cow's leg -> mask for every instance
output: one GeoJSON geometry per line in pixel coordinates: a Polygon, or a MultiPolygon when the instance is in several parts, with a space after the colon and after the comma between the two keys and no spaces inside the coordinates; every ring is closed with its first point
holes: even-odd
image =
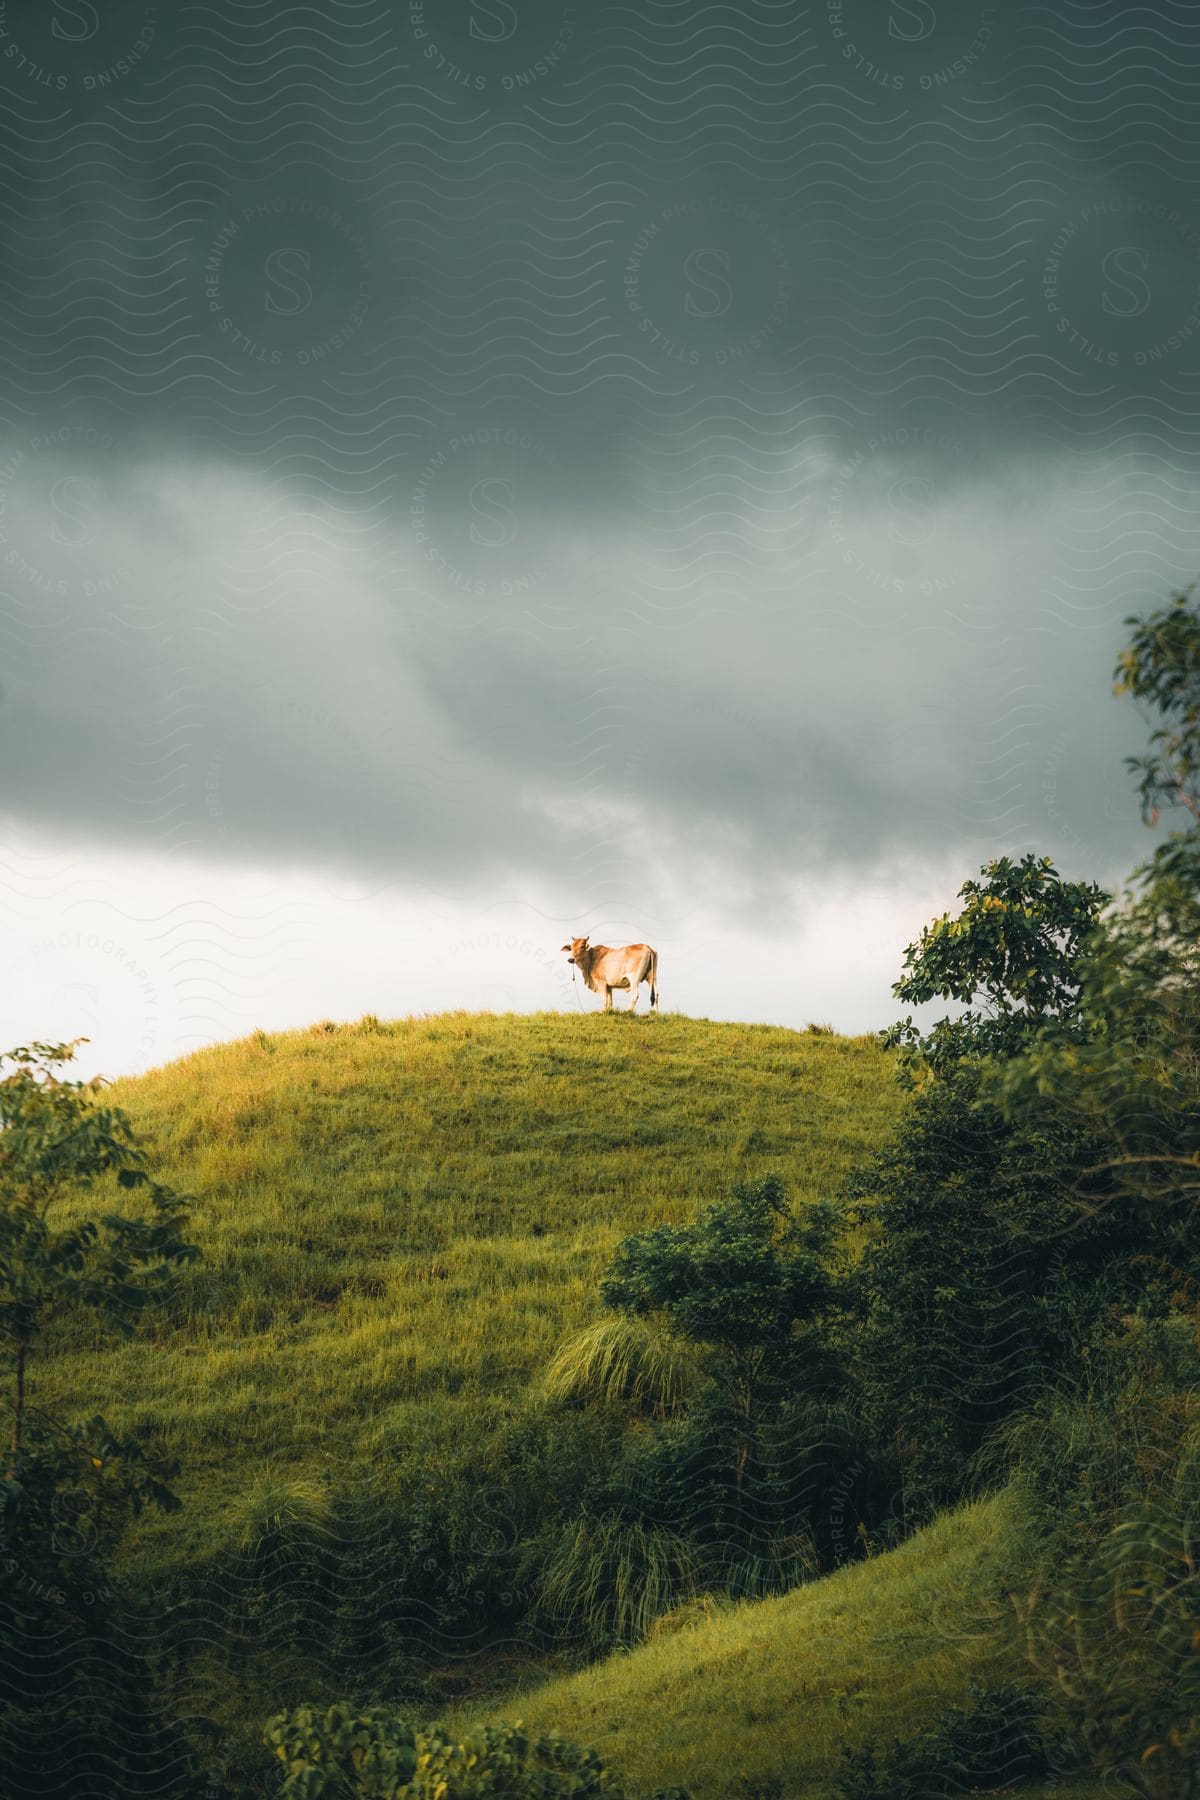
{"type": "Polygon", "coordinates": [[[605,989],[605,1004],[603,1009],[606,1013],[612,1011],[612,988],[606,984],[605,989]]]}
{"type": "Polygon", "coordinates": [[[628,1010],[632,1012],[636,1009],[637,1001],[640,989],[640,980],[635,980],[631,977],[630,982],[631,998],[628,1010]]]}

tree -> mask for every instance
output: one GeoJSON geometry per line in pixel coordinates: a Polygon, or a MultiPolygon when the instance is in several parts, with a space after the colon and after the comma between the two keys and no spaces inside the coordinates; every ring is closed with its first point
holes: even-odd
{"type": "Polygon", "coordinates": [[[856,1508],[870,1484],[845,1401],[842,1359],[843,1288],[835,1265],[837,1217],[827,1205],[808,1204],[792,1212],[778,1175],[735,1183],[727,1199],[708,1205],[689,1226],[665,1226],[622,1242],[600,1291],[605,1307],[658,1328],[688,1352],[694,1374],[678,1406],[648,1429],[628,1430],[618,1451],[590,1486],[585,1501],[597,1543],[624,1521],[626,1548],[640,1548],[646,1524],[684,1540],[705,1586],[741,1596],[784,1590],[843,1553],[840,1531],[820,1511],[832,1491],[856,1508]]]}
{"type": "Polygon", "coordinates": [[[1081,956],[1076,1030],[1046,1020],[1020,1055],[989,1071],[990,1090],[1010,1121],[1080,1121],[1096,1142],[1091,1172],[1107,1184],[1101,1210],[1106,1230],[1122,1216],[1125,1265],[1146,1278],[1147,1292],[1136,1306],[1113,1309],[1060,1387],[1031,1417],[1016,1451],[1050,1537],[1050,1560],[1024,1611],[1032,1661],[1051,1680],[1075,1739],[1095,1770],[1154,1800],[1179,1800],[1200,1793],[1200,1696],[1195,1653],[1200,1638],[1195,1531],[1200,1492],[1200,1443],[1196,1410],[1200,1275],[1194,1223],[1200,1185],[1200,611],[1187,594],[1143,619],[1130,618],[1131,637],[1114,670],[1115,691],[1145,703],[1153,725],[1148,755],[1126,760],[1138,779],[1144,819],[1152,827],[1173,810],[1181,823],[1136,871],[1081,956]]]}
{"type": "Polygon", "coordinates": [[[146,1157],[124,1112],[101,1102],[102,1079],[67,1081],[55,1072],[73,1057],[74,1045],[36,1043],[0,1055],[0,1068],[11,1064],[11,1072],[0,1080],[0,1341],[13,1374],[11,1447],[19,1454],[28,1407],[27,1362],[51,1321],[67,1311],[88,1311],[112,1328],[128,1334],[138,1313],[166,1296],[175,1267],[199,1254],[183,1237],[185,1201],[146,1172],[146,1157]],[[112,1177],[121,1192],[138,1192],[149,1205],[142,1216],[107,1210],[95,1218],[79,1217],[78,1196],[112,1177]]]}
{"type": "Polygon", "coordinates": [[[910,1084],[925,1072],[942,1073],[965,1056],[1010,1055],[1023,1046],[1046,1020],[1072,1021],[1078,1008],[1080,958],[1109,895],[1094,883],[1064,881],[1049,858],[1026,854],[1017,863],[1004,856],[984,864],[980,880],[967,879],[958,893],[964,904],[957,916],[947,913],[932,921],[904,954],[905,975],[892,988],[897,998],[918,1005],[939,997],[963,1003],[967,1009],[957,1018],[940,1020],[928,1033],[915,1026],[911,1016],[881,1034],[885,1047],[902,1049],[901,1073],[910,1084]]]}
{"type": "Polygon", "coordinates": [[[1200,609],[1185,595],[1144,619],[1131,618],[1132,638],[1116,664],[1114,690],[1145,701],[1163,722],[1152,731],[1150,755],[1126,760],[1137,774],[1146,823],[1157,824],[1163,807],[1181,808],[1186,820],[1132,875],[1128,890],[1089,939],[1081,956],[1075,1030],[1065,1031],[1060,1020],[1044,1019],[1018,1059],[993,1072],[992,1091],[1010,1118],[1066,1108],[1102,1140],[1098,1156],[1110,1174],[1113,1193],[1134,1204],[1141,1216],[1144,1252],[1167,1241],[1186,1262],[1192,1216],[1200,1197],[1200,822],[1196,810],[1200,784],[1200,609]]]}
{"type": "Polygon", "coordinates": [[[809,1206],[798,1216],[789,1211],[781,1178],[769,1174],[758,1181],[735,1183],[729,1200],[708,1206],[690,1227],[663,1227],[621,1243],[600,1293],[605,1306],[640,1317],[659,1314],[678,1335],[709,1352],[709,1372],[729,1396],[741,1425],[737,1465],[739,1484],[754,1436],[760,1401],[796,1372],[803,1354],[819,1365],[825,1361],[817,1329],[836,1302],[837,1288],[828,1266],[833,1232],[832,1214],[825,1207],[809,1206]]]}
{"type": "Polygon", "coordinates": [[[11,1371],[11,1429],[0,1456],[0,1762],[13,1800],[49,1800],[86,1791],[170,1796],[189,1788],[189,1759],[178,1728],[155,1715],[136,1609],[111,1572],[111,1555],[129,1520],[150,1503],[172,1511],[180,1504],[168,1485],[176,1465],[131,1437],[121,1438],[99,1417],[80,1424],[59,1421],[29,1401],[28,1364],[53,1321],[87,1315],[125,1333],[146,1308],[167,1295],[173,1268],[197,1253],[183,1238],[184,1200],[151,1178],[128,1118],[100,1099],[101,1081],[71,1082],[58,1075],[74,1046],[36,1043],[0,1057],[11,1071],[0,1080],[0,1355],[11,1371]],[[139,1213],[86,1207],[86,1198],[109,1184],[146,1202],[139,1213]]]}
{"type": "Polygon", "coordinates": [[[1060,1109],[1035,1122],[1007,1120],[983,1098],[984,1065],[968,1058],[920,1087],[885,1147],[855,1173],[849,1187],[867,1243],[848,1283],[857,1308],[849,1345],[855,1389],[874,1455],[895,1460],[903,1520],[921,1523],[968,1490],[977,1458],[998,1426],[1021,1409],[1076,1347],[1095,1310],[1117,1295],[1111,1270],[1120,1253],[1120,1219],[1097,1204],[1094,1217],[1081,1218],[1074,1194],[1097,1188],[1103,1177],[1081,1175],[1096,1156],[1096,1144],[1079,1124],[1060,1109]]]}
{"type": "Polygon", "coordinates": [[[1114,671],[1114,692],[1146,703],[1163,721],[1151,732],[1149,753],[1142,758],[1127,757],[1127,766],[1140,777],[1138,790],[1146,823],[1157,825],[1161,808],[1181,806],[1200,824],[1200,610],[1191,601],[1192,588],[1174,598],[1169,606],[1142,619],[1131,615],[1124,623],[1133,630],[1130,642],[1121,653],[1114,671]]]}

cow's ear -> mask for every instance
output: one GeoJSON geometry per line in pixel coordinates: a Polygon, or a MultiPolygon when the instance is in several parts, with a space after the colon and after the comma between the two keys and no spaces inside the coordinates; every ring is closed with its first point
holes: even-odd
{"type": "Polygon", "coordinates": [[[571,946],[569,942],[561,946],[561,951],[566,952],[570,950],[571,946]]]}

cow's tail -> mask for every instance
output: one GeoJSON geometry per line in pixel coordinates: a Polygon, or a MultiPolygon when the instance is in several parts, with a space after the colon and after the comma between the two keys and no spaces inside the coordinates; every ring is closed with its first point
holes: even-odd
{"type": "Polygon", "coordinates": [[[657,1008],[658,1004],[657,975],[658,958],[656,951],[652,950],[651,955],[650,980],[650,1003],[652,1008],[657,1008]]]}

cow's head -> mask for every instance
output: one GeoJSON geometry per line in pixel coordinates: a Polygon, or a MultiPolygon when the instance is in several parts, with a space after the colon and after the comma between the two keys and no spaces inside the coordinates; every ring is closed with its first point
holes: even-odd
{"type": "Polygon", "coordinates": [[[588,947],[588,940],[587,936],[573,938],[561,947],[564,952],[569,952],[568,963],[575,964],[580,962],[588,947]]]}

